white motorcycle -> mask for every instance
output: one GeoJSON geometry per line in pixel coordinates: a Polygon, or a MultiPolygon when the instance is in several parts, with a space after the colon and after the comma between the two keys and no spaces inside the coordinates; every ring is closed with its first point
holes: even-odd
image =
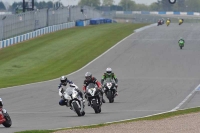
{"type": "Polygon", "coordinates": [[[97,86],[93,83],[91,83],[87,86],[86,91],[86,95],[88,99],[88,102],[90,102],[91,107],[94,109],[95,113],[100,113],[101,111],[102,100],[102,96],[100,90],[98,90],[97,86]]]}
{"type": "Polygon", "coordinates": [[[76,113],[77,113],[78,116],[84,116],[85,114],[84,108],[84,104],[83,100],[80,96],[79,94],[74,87],[69,87],[64,91],[63,96],[63,97],[66,101],[67,100],[68,107],[69,105],[71,109],[76,113]]]}

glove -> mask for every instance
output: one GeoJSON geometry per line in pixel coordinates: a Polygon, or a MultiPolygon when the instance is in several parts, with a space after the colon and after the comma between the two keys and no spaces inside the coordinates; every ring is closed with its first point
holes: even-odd
{"type": "Polygon", "coordinates": [[[118,87],[118,84],[115,84],[116,87],[118,87]]]}
{"type": "Polygon", "coordinates": [[[59,91],[59,96],[63,96],[64,95],[60,92],[62,91],[59,91]]]}

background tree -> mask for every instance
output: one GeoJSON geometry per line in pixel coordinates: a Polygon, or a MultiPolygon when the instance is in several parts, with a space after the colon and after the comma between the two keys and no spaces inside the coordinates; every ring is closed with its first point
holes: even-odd
{"type": "Polygon", "coordinates": [[[80,0],[80,3],[79,1],[78,5],[83,6],[85,5],[95,7],[99,7],[100,5],[100,0],[80,0]]]}
{"type": "Polygon", "coordinates": [[[185,8],[189,10],[188,11],[200,12],[200,0],[185,0],[185,8]]]}
{"type": "MultiPolygon", "coordinates": [[[[161,7],[163,11],[172,11],[173,5],[174,4],[170,4],[169,1],[165,0],[161,0],[162,1],[160,2],[159,2],[161,7]]],[[[157,0],[159,1],[161,1],[159,0],[157,0]]]]}
{"type": "Polygon", "coordinates": [[[139,11],[149,11],[149,6],[148,6],[144,4],[136,4],[136,10],[139,11]]]}
{"type": "Polygon", "coordinates": [[[110,6],[114,4],[114,0],[103,0],[103,1],[102,5],[105,6],[110,6]]]}
{"type": "Polygon", "coordinates": [[[149,7],[151,11],[158,11],[160,7],[159,6],[157,2],[153,2],[155,3],[152,3],[149,7]]]}
{"type": "Polygon", "coordinates": [[[6,10],[6,9],[2,1],[0,1],[0,10],[6,10]]]}
{"type": "Polygon", "coordinates": [[[136,10],[136,5],[135,1],[129,0],[121,0],[119,4],[119,5],[123,7],[123,10],[129,11],[127,10],[131,11],[136,10]]]}

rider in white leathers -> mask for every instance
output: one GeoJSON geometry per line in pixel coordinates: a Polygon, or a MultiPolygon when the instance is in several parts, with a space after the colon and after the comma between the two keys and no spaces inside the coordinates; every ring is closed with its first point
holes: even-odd
{"type": "Polygon", "coordinates": [[[64,94],[66,87],[67,89],[67,84],[68,82],[69,86],[75,88],[75,89],[79,94],[83,101],[84,102],[83,96],[82,92],[77,88],[79,87],[72,82],[73,81],[68,80],[66,76],[61,76],[60,80],[61,82],[58,87],[59,91],[59,96],[61,96],[61,100],[59,101],[59,105],[64,106],[64,105],[69,106],[68,103],[68,101],[67,100],[63,98],[63,92],[64,94]]]}

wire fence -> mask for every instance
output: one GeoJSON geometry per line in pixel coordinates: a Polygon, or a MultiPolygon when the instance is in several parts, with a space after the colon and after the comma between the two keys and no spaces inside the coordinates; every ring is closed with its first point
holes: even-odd
{"type": "Polygon", "coordinates": [[[184,23],[200,23],[200,17],[194,16],[190,16],[184,15],[186,16],[174,15],[152,15],[136,14],[113,14],[112,18],[118,22],[122,22],[139,23],[157,23],[159,19],[162,19],[162,17],[165,21],[168,18],[170,18],[172,23],[178,23],[178,22],[180,18],[184,19],[184,23]]]}
{"type": "Polygon", "coordinates": [[[47,9],[44,9],[17,14],[10,14],[0,15],[0,40],[2,40],[16,36],[22,34],[36,30],[42,28],[49,26],[65,23],[79,20],[83,20],[88,19],[101,17],[102,16],[100,12],[91,7],[87,6],[82,7],[78,6],[74,6],[72,7],[64,7],[56,9],[51,8],[47,9]],[[82,14],[81,9],[85,10],[82,14]]]}

